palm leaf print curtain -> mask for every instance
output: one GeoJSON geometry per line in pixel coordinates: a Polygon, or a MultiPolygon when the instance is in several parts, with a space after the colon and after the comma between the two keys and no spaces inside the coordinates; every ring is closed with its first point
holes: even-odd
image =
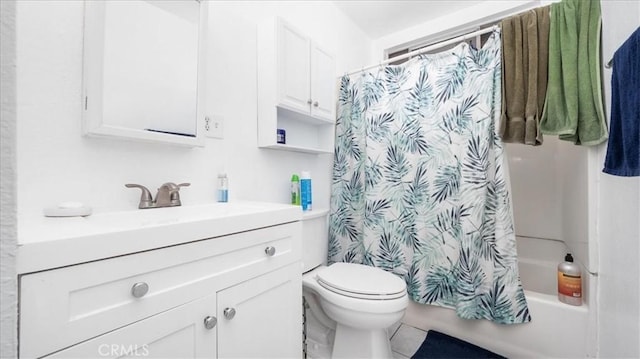
{"type": "Polygon", "coordinates": [[[329,262],[356,262],[378,267],[403,277],[406,282],[409,296],[416,302],[454,308],[460,317],[470,319],[483,318],[506,324],[529,322],[530,316],[518,274],[513,221],[502,144],[494,127],[501,109],[500,33],[495,31],[481,50],[477,50],[464,43],[442,53],[415,58],[400,66],[387,66],[374,72],[342,77],[340,87],[331,197],[329,262]]]}

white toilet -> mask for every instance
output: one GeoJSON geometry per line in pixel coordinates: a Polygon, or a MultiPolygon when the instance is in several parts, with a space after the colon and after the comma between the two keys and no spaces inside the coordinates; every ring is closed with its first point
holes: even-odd
{"type": "Polygon", "coordinates": [[[327,211],[307,214],[303,220],[303,260],[304,264],[303,287],[303,294],[311,312],[307,314],[307,340],[309,357],[316,359],[323,357],[338,358],[392,358],[387,328],[398,322],[403,316],[408,303],[405,281],[397,276],[375,267],[350,263],[336,263],[326,267],[328,241],[327,234],[327,211]]]}

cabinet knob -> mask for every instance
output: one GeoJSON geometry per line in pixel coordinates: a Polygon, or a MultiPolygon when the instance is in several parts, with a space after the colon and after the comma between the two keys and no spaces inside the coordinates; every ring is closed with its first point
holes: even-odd
{"type": "Polygon", "coordinates": [[[225,318],[229,320],[233,319],[236,313],[236,310],[233,308],[226,308],[223,310],[223,314],[225,318]]]}
{"type": "Polygon", "coordinates": [[[143,282],[138,282],[133,285],[131,289],[131,294],[136,298],[140,298],[147,294],[149,289],[149,287],[147,283],[143,282]]]}
{"type": "Polygon", "coordinates": [[[307,104],[311,105],[312,104],[312,100],[310,99],[308,99],[307,104]]]}
{"type": "Polygon", "coordinates": [[[213,329],[217,324],[217,318],[212,316],[208,316],[204,318],[204,325],[206,329],[213,329]]]}
{"type": "Polygon", "coordinates": [[[319,106],[319,102],[317,101],[316,100],[313,104],[314,107],[318,107],[319,106]]]}
{"type": "Polygon", "coordinates": [[[267,256],[274,256],[276,252],[276,248],[272,246],[269,246],[265,248],[265,252],[267,256]]]}

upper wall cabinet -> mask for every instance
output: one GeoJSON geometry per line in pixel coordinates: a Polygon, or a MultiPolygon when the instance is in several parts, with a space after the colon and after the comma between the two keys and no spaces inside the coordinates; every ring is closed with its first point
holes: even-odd
{"type": "Polygon", "coordinates": [[[298,32],[288,24],[280,21],[278,28],[278,55],[278,75],[279,105],[315,117],[331,121],[334,115],[333,106],[333,87],[335,76],[334,61],[333,57],[308,38],[298,32]]]}
{"type": "Polygon", "coordinates": [[[320,47],[311,39],[280,18],[269,19],[258,26],[258,142],[259,147],[297,151],[311,153],[333,153],[333,141],[335,118],[335,93],[336,85],[335,60],[331,54],[320,47]],[[278,139],[278,130],[284,130],[284,138],[278,139]]]}
{"type": "Polygon", "coordinates": [[[203,79],[207,9],[207,5],[196,0],[136,0],[120,1],[116,0],[96,1],[85,0],[83,95],[83,127],[85,135],[105,137],[116,137],[189,146],[201,146],[202,142],[199,129],[202,125],[204,86],[203,79]]]}

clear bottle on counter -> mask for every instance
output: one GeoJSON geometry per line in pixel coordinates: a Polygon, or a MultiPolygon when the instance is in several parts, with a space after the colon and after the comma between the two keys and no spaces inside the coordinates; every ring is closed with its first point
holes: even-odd
{"type": "Polygon", "coordinates": [[[218,202],[228,202],[228,178],[226,174],[227,173],[222,173],[218,175],[218,183],[217,198],[218,202]]]}

